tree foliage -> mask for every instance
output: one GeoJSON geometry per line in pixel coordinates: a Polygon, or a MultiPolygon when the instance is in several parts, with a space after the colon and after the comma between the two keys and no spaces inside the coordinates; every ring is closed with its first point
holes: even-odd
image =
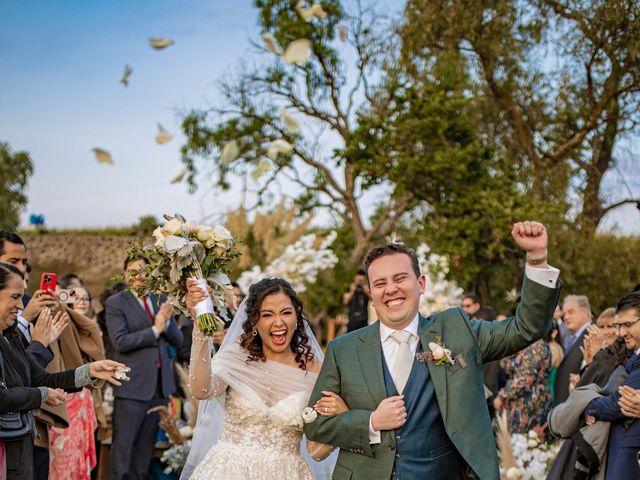
{"type": "Polygon", "coordinates": [[[20,212],[27,203],[27,199],[25,191],[29,179],[33,171],[33,167],[31,159],[28,153],[23,151],[13,152],[9,144],[0,142],[0,229],[13,231],[16,230],[20,222],[20,212]]]}
{"type": "Polygon", "coordinates": [[[640,194],[620,189],[611,197],[602,184],[605,175],[621,161],[619,143],[638,131],[640,96],[640,4],[635,0],[525,0],[501,0],[489,3],[470,0],[451,2],[444,0],[408,0],[401,34],[403,38],[403,60],[408,69],[418,69],[444,52],[457,52],[464,61],[464,70],[473,81],[475,94],[480,101],[484,122],[493,125],[496,142],[503,146],[510,161],[531,173],[528,186],[535,198],[556,203],[569,201],[576,212],[575,225],[588,237],[592,236],[606,212],[626,203],[640,203],[640,194]]]}
{"type": "Polygon", "coordinates": [[[195,187],[199,168],[213,167],[219,188],[229,188],[229,174],[245,175],[263,160],[268,142],[283,138],[294,146],[291,152],[277,157],[273,162],[273,168],[257,182],[255,191],[259,206],[275,186],[288,191],[296,188],[300,194],[294,199],[302,211],[325,209],[340,223],[352,229],[355,246],[347,261],[353,265],[358,264],[369,246],[390,233],[405,212],[415,206],[411,194],[400,197],[381,194],[378,201],[382,207],[380,215],[371,223],[363,216],[361,198],[367,187],[343,153],[352,142],[355,125],[355,112],[371,100],[371,78],[377,72],[387,50],[387,40],[393,32],[388,23],[374,11],[361,8],[358,1],[351,14],[336,0],[321,2],[328,18],[306,23],[296,10],[297,0],[256,0],[260,34],[270,34],[283,48],[296,39],[305,38],[311,41],[313,52],[311,60],[303,65],[286,65],[280,57],[257,45],[262,52],[261,62],[256,65],[242,63],[237,74],[221,80],[220,88],[225,100],[222,106],[206,110],[193,110],[184,117],[182,126],[188,140],[182,149],[183,159],[190,173],[189,180],[195,187]],[[227,143],[236,140],[241,156],[229,165],[221,161],[221,151],[227,143]],[[283,108],[302,122],[301,132],[293,133],[282,123],[279,112],[283,108]],[[348,28],[348,40],[343,43],[337,37],[336,31],[339,25],[348,28]]]}

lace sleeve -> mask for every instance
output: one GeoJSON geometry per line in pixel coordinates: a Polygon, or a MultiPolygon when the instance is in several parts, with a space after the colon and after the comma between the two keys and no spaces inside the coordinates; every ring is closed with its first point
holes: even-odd
{"type": "Polygon", "coordinates": [[[189,387],[194,397],[200,400],[206,399],[223,394],[227,388],[227,384],[221,379],[213,375],[211,363],[212,355],[212,338],[205,336],[199,328],[196,320],[194,323],[189,371],[189,387]]]}

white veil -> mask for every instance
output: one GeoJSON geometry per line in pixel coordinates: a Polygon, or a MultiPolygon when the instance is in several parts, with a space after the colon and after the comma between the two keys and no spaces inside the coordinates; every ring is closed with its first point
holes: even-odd
{"type": "MultiPolygon", "coordinates": [[[[225,394],[205,400],[201,400],[199,404],[197,421],[188,457],[179,480],[186,480],[212,447],[220,440],[222,434],[225,411],[225,394]]],[[[239,347],[240,338],[244,332],[243,325],[247,318],[245,300],[241,304],[218,351],[214,356],[212,360],[212,371],[215,372],[215,356],[222,355],[226,352],[236,351],[239,347]]],[[[320,462],[312,460],[306,449],[306,439],[303,435],[301,446],[301,454],[311,469],[315,479],[330,479],[337,457],[337,449],[326,459],[320,462]]],[[[313,333],[308,323],[304,320],[305,331],[309,340],[309,345],[314,356],[319,362],[324,362],[324,354],[313,333]]]]}

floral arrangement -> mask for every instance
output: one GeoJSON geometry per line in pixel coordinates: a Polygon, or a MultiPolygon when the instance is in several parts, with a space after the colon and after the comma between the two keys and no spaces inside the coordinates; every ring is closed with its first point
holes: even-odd
{"type": "Polygon", "coordinates": [[[171,447],[164,451],[160,459],[166,466],[164,469],[164,474],[170,474],[173,472],[179,475],[184,467],[191,447],[191,439],[190,439],[181,444],[173,444],[171,447]]]}
{"type": "Polygon", "coordinates": [[[167,222],[152,233],[156,243],[144,246],[141,241],[131,245],[128,252],[130,258],[146,258],[149,262],[141,273],[145,280],[143,285],[137,289],[139,294],[150,292],[158,292],[166,295],[174,308],[189,316],[186,304],[186,279],[197,278],[200,286],[206,291],[207,282],[213,287],[213,294],[195,307],[198,323],[203,333],[210,336],[223,328],[223,323],[219,315],[226,316],[225,298],[233,298],[228,286],[228,278],[224,274],[228,272],[231,261],[239,255],[235,247],[236,241],[225,227],[218,225],[214,226],[200,225],[193,221],[187,221],[180,215],[173,216],[165,215],[167,222]]]}
{"type": "Polygon", "coordinates": [[[436,342],[429,342],[428,347],[430,351],[428,351],[416,354],[416,360],[424,362],[433,362],[436,366],[447,365],[451,366],[455,364],[455,361],[450,350],[446,348],[440,337],[436,337],[436,342]]]}
{"type": "Polygon", "coordinates": [[[241,289],[246,292],[252,284],[264,278],[275,276],[287,280],[297,292],[305,292],[307,284],[312,284],[321,270],[332,268],[339,260],[330,248],[337,235],[336,232],[332,232],[316,247],[318,240],[315,234],[305,235],[294,243],[286,247],[282,255],[274,260],[263,270],[259,266],[255,266],[250,270],[243,272],[238,279],[238,283],[241,289]]]}
{"type": "Polygon", "coordinates": [[[430,253],[430,249],[427,245],[423,243],[416,250],[416,254],[418,258],[420,267],[422,273],[427,276],[427,282],[425,291],[420,299],[419,310],[424,316],[459,304],[463,291],[455,282],[446,279],[449,269],[449,265],[447,257],[438,254],[430,253]]]}
{"type": "Polygon", "coordinates": [[[496,419],[496,439],[500,460],[501,478],[508,480],[537,480],[541,478],[546,478],[548,471],[560,448],[560,443],[549,443],[541,440],[534,430],[529,431],[526,435],[518,433],[510,434],[508,424],[507,415],[504,410],[496,419]]]}

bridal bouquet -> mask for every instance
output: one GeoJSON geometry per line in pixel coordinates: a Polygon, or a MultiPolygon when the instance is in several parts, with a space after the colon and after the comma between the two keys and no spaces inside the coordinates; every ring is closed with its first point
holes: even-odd
{"type": "Polygon", "coordinates": [[[228,285],[227,274],[231,261],[240,254],[235,247],[236,241],[225,227],[219,225],[213,226],[199,225],[193,221],[186,221],[181,215],[172,216],[164,215],[167,222],[153,232],[155,244],[145,245],[140,242],[133,244],[129,249],[128,253],[131,258],[145,257],[149,262],[141,273],[145,280],[143,285],[137,289],[139,294],[150,292],[158,292],[166,295],[174,308],[189,316],[186,304],[186,279],[196,278],[201,288],[207,292],[207,283],[213,287],[213,294],[195,306],[199,327],[204,334],[209,336],[225,327],[220,315],[226,318],[226,306],[225,299],[233,297],[228,285]]]}

